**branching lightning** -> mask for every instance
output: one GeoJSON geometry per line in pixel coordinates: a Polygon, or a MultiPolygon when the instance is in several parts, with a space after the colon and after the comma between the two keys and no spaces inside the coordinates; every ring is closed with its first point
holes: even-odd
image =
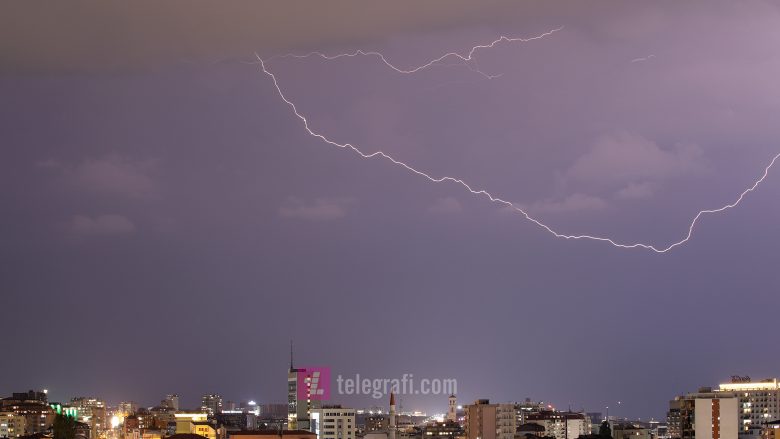
{"type": "MultiPolygon", "coordinates": [[[[268,70],[267,63],[273,59],[284,58],[304,58],[315,56],[328,60],[333,60],[344,57],[367,56],[377,57],[388,67],[401,74],[412,74],[439,64],[448,57],[455,57],[459,59],[472,70],[490,79],[497,77],[496,75],[489,75],[477,69],[473,57],[475,52],[480,49],[492,48],[500,42],[527,42],[544,38],[564,28],[560,27],[531,38],[510,38],[502,36],[488,44],[473,46],[466,55],[450,52],[419,66],[405,69],[395,66],[380,52],[358,50],[354,52],[335,55],[326,55],[320,52],[313,52],[303,55],[288,54],[276,56],[264,60],[255,53],[260,68],[272,81],[280,98],[290,107],[295,115],[302,123],[307,133],[329,145],[352,151],[364,159],[379,158],[386,160],[433,183],[454,183],[466,189],[471,194],[487,198],[491,202],[502,205],[520,214],[524,218],[557,238],[569,240],[588,240],[606,243],[618,248],[629,249],[643,249],[658,253],[665,253],[689,241],[698,222],[704,215],[722,212],[738,206],[747,194],[754,191],[767,177],[770,170],[780,158],[780,152],[773,157],[759,178],[749,187],[740,193],[734,201],[717,208],[700,210],[692,219],[683,238],[664,247],[639,242],[633,243],[622,243],[607,237],[583,234],[573,235],[561,233],[528,214],[525,210],[509,201],[496,196],[484,189],[476,189],[460,178],[448,176],[435,177],[381,151],[367,153],[351,143],[339,143],[311,129],[307,117],[301,114],[294,103],[285,95],[274,73],[268,70]]],[[[645,61],[655,56],[651,55],[644,58],[638,58],[630,62],[645,61]]]]}
{"type": "Polygon", "coordinates": [[[327,55],[321,52],[315,51],[304,54],[289,54],[273,56],[263,61],[267,62],[281,58],[300,58],[319,57],[325,60],[334,60],[346,57],[370,56],[379,58],[386,66],[398,73],[403,74],[412,74],[440,64],[447,58],[457,58],[466,66],[471,70],[489,79],[494,79],[502,75],[490,75],[480,70],[476,64],[474,57],[475,52],[479,50],[493,48],[500,43],[527,42],[541,39],[562,30],[562,26],[535,36],[526,38],[501,36],[489,43],[473,46],[465,55],[457,52],[449,52],[418,66],[410,68],[402,68],[395,65],[388,60],[382,53],[375,51],[367,51],[359,50],[349,53],[344,53],[333,55],[327,55]]]}

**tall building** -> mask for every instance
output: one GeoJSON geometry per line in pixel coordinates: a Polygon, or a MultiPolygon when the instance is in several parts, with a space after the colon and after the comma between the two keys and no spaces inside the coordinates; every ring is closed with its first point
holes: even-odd
{"type": "Polygon", "coordinates": [[[733,439],[738,437],[739,427],[739,400],[733,393],[715,392],[710,388],[702,388],[697,392],[678,397],[671,401],[668,416],[668,433],[670,438],[677,439],[733,439]]]}
{"type": "Polygon", "coordinates": [[[90,426],[90,439],[96,439],[100,436],[109,428],[106,409],[106,405],[105,401],[91,397],[79,397],[71,399],[70,406],[76,410],[77,416],[77,420],[90,426]]]}
{"type": "Polygon", "coordinates": [[[124,401],[120,402],[118,408],[120,413],[124,414],[124,417],[131,415],[137,412],[139,407],[137,403],[130,401],[124,401]]]}
{"type": "Polygon", "coordinates": [[[739,399],[738,411],[739,421],[739,439],[756,439],[760,437],[763,427],[769,423],[780,420],[780,384],[777,378],[758,381],[753,381],[748,377],[733,376],[730,383],[720,384],[717,393],[733,395],[739,399]]]}
{"type": "Polygon", "coordinates": [[[207,394],[202,396],[201,401],[201,410],[207,412],[211,416],[221,413],[222,409],[223,401],[221,396],[217,394],[207,394]]]}
{"type": "Polygon", "coordinates": [[[397,427],[396,422],[397,424],[397,417],[395,401],[394,393],[392,391],[390,395],[389,411],[388,434],[388,439],[396,439],[397,427]]]}
{"type": "Polygon", "coordinates": [[[320,400],[311,398],[308,384],[313,379],[312,373],[304,369],[298,369],[293,366],[293,352],[291,343],[290,360],[290,367],[288,371],[288,396],[287,419],[288,429],[293,430],[299,429],[304,430],[311,430],[310,412],[321,407],[320,400]],[[305,385],[306,387],[299,389],[299,385],[305,385]]]}
{"type": "Polygon", "coordinates": [[[163,399],[161,405],[172,410],[176,411],[180,410],[179,402],[179,398],[178,394],[170,394],[166,396],[164,400],[163,399]]]}
{"type": "Polygon", "coordinates": [[[723,398],[712,395],[696,397],[695,403],[694,420],[694,435],[696,439],[721,439],[737,437],[739,428],[737,419],[738,405],[738,399],[730,397],[723,398]]]}
{"type": "Polygon", "coordinates": [[[669,409],[667,413],[668,436],[673,439],[678,439],[682,437],[682,414],[685,401],[683,396],[678,396],[669,402],[669,409]]]}
{"type": "Polygon", "coordinates": [[[472,404],[465,407],[466,423],[465,429],[466,435],[466,439],[513,439],[517,429],[517,424],[515,408],[514,404],[490,404],[489,399],[479,399],[472,404]]]}
{"type": "Polygon", "coordinates": [[[446,420],[450,422],[457,422],[457,405],[456,396],[453,394],[448,397],[448,409],[447,416],[446,420]]]}
{"type": "Polygon", "coordinates": [[[311,426],[311,430],[317,435],[317,439],[355,439],[355,410],[350,408],[344,408],[340,406],[327,406],[322,408],[312,409],[310,414],[311,426]]]}

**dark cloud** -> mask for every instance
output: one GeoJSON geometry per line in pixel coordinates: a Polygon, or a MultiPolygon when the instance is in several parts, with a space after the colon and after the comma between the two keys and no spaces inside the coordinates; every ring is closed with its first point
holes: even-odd
{"type": "Polygon", "coordinates": [[[23,69],[55,71],[132,69],[162,63],[194,60],[198,62],[236,57],[249,59],[254,51],[266,52],[301,47],[322,47],[337,43],[354,42],[385,38],[405,32],[424,31],[499,16],[501,12],[517,8],[528,9],[513,2],[503,1],[476,4],[465,0],[439,0],[424,2],[411,1],[368,3],[342,0],[325,3],[293,0],[271,4],[251,1],[239,1],[225,4],[203,1],[173,1],[162,4],[150,1],[121,2],[82,1],[65,4],[22,3],[2,6],[0,17],[0,51],[3,55],[2,67],[5,72],[23,69]]]}

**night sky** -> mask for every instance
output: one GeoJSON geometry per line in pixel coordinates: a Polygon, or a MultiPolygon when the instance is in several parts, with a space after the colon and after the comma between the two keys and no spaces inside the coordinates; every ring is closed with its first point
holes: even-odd
{"type": "MultiPolygon", "coordinates": [[[[0,9],[0,283],[3,333],[0,394],[46,387],[55,401],[83,394],[154,405],[167,393],[180,393],[183,406],[196,406],[202,393],[221,393],[225,399],[285,402],[290,339],[294,339],[297,365],[330,365],[334,376],[457,378],[460,403],[484,397],[499,402],[531,399],[622,416],[661,418],[674,395],[722,382],[735,373],[760,378],[780,376],[777,335],[780,168],[772,168],[763,184],[734,209],[702,218],[689,242],[665,254],[615,248],[606,243],[558,239],[518,215],[450,183],[434,184],[382,159],[367,159],[309,136],[255,61],[287,53],[381,51],[396,65],[411,68],[450,51],[464,52],[502,36],[529,38],[562,26],[561,30],[535,41],[500,44],[474,53],[480,70],[499,77],[489,80],[454,59],[412,75],[397,74],[374,57],[273,59],[266,66],[314,129],[336,141],[354,143],[367,152],[381,150],[434,176],[454,176],[517,204],[561,233],[594,235],[664,247],[683,238],[696,212],[730,203],[757,180],[780,147],[780,6],[769,2],[593,2],[488,1],[288,2],[131,2],[3,3],[0,9]]],[[[447,395],[402,397],[403,409],[445,412],[447,395]]],[[[387,404],[368,397],[334,397],[334,401],[357,407],[387,404]]]]}

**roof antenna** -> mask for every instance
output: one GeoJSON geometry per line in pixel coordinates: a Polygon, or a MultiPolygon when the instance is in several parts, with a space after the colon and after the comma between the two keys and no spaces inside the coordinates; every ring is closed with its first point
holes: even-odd
{"type": "Polygon", "coordinates": [[[290,343],[290,371],[293,371],[294,367],[293,366],[293,342],[291,338],[290,343]]]}

